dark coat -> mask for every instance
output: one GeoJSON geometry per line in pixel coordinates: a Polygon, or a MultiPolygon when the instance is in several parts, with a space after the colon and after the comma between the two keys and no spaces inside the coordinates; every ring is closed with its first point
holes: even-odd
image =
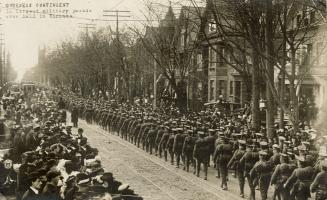
{"type": "Polygon", "coordinates": [[[33,190],[29,188],[24,194],[22,198],[22,200],[41,200],[41,195],[37,194],[35,194],[33,190]]]}
{"type": "Polygon", "coordinates": [[[77,108],[75,107],[74,107],[71,114],[71,122],[74,122],[72,123],[77,122],[78,122],[79,112],[77,108]]]}

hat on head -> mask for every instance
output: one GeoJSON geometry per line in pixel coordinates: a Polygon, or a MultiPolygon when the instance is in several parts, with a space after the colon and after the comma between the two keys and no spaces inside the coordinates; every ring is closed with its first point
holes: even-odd
{"type": "Polygon", "coordinates": [[[320,164],[321,164],[321,167],[323,167],[327,168],[327,160],[322,160],[320,164]]]}
{"type": "Polygon", "coordinates": [[[299,145],[297,149],[300,151],[306,151],[307,149],[307,147],[306,146],[302,144],[303,145],[299,145]]]}
{"type": "Polygon", "coordinates": [[[47,179],[50,180],[56,177],[61,175],[62,174],[58,171],[49,171],[46,175],[47,179]]]}
{"type": "Polygon", "coordinates": [[[246,145],[246,141],[242,140],[238,140],[238,143],[241,145],[246,145]]]}
{"type": "Polygon", "coordinates": [[[295,155],[295,159],[301,162],[304,162],[305,161],[305,157],[303,156],[301,156],[295,155]]]}
{"type": "Polygon", "coordinates": [[[268,155],[266,151],[259,151],[259,155],[263,156],[267,156],[268,155]]]}
{"type": "Polygon", "coordinates": [[[203,136],[204,135],[206,134],[202,131],[198,131],[198,134],[203,136]]]}
{"type": "Polygon", "coordinates": [[[260,146],[268,146],[268,143],[264,141],[262,141],[258,144],[260,144],[260,146]]]}
{"type": "Polygon", "coordinates": [[[66,183],[71,183],[75,181],[76,181],[77,178],[74,176],[69,176],[66,181],[66,183]]]}
{"type": "Polygon", "coordinates": [[[277,144],[275,144],[271,147],[274,149],[280,149],[280,146],[277,144]]]}
{"type": "Polygon", "coordinates": [[[123,184],[118,187],[118,191],[123,191],[129,188],[129,184],[123,184]]]}

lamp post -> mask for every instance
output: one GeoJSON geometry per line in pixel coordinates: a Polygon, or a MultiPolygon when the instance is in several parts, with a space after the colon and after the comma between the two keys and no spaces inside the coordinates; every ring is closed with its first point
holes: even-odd
{"type": "Polygon", "coordinates": [[[263,110],[267,108],[267,101],[263,99],[262,98],[259,102],[259,107],[262,111],[263,110]]]}

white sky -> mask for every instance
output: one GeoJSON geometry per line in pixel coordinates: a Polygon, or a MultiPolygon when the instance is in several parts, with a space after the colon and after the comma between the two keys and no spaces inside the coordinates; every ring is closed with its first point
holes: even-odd
{"type": "MultiPolygon", "coordinates": [[[[6,9],[6,4],[11,3],[21,4],[22,3],[31,3],[34,8],[18,8],[22,10],[36,10],[35,3],[69,3],[69,10],[71,11],[75,9],[84,9],[88,8],[92,10],[92,13],[73,14],[74,17],[105,19],[116,19],[112,17],[110,18],[103,17],[103,10],[106,9],[111,10],[115,9],[122,10],[129,10],[132,12],[122,15],[131,15],[131,19],[144,19],[143,15],[145,11],[144,0],[1,0],[0,8],[1,6],[0,33],[5,34],[0,37],[4,38],[5,47],[7,52],[9,51],[11,55],[11,61],[13,66],[17,71],[21,72],[37,64],[38,52],[38,47],[53,45],[63,40],[71,38],[76,38],[77,34],[82,30],[79,23],[95,23],[97,28],[110,24],[114,30],[116,26],[114,22],[93,21],[78,19],[48,19],[40,19],[39,17],[30,19],[23,19],[19,13],[19,19],[10,19],[8,12],[13,12],[13,16],[17,10],[13,9],[6,9]]],[[[151,2],[156,2],[160,4],[169,5],[169,0],[154,0],[151,2]]],[[[140,22],[122,22],[121,27],[134,24],[140,22]]],[[[173,3],[173,7],[176,6],[176,12],[178,12],[178,6],[173,3]]],[[[163,9],[167,10],[167,8],[161,7],[163,9]]],[[[172,2],[180,2],[177,0],[172,2]]]]}

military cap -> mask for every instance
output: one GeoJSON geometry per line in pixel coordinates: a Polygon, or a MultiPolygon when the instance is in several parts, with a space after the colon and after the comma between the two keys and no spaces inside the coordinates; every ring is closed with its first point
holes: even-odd
{"type": "Polygon", "coordinates": [[[278,139],[281,141],[285,141],[287,139],[283,136],[279,136],[278,139]]]}
{"type": "Polygon", "coordinates": [[[284,157],[288,157],[288,154],[282,153],[279,154],[284,157]]]}
{"type": "Polygon", "coordinates": [[[273,144],[272,148],[275,149],[280,149],[280,146],[277,144],[273,144]]]}
{"type": "Polygon", "coordinates": [[[187,133],[193,133],[193,130],[187,130],[187,133]]]}
{"type": "Polygon", "coordinates": [[[242,140],[238,140],[238,143],[241,145],[246,145],[246,141],[242,140]]]}
{"type": "Polygon", "coordinates": [[[261,133],[255,133],[255,135],[259,137],[263,137],[263,134],[261,133]]]}
{"type": "Polygon", "coordinates": [[[267,156],[268,155],[266,151],[259,151],[259,155],[263,156],[267,156]]]}
{"type": "Polygon", "coordinates": [[[283,143],[287,144],[291,144],[291,141],[287,140],[283,143]]]}
{"type": "Polygon", "coordinates": [[[202,131],[198,131],[198,134],[200,135],[204,135],[206,134],[202,131]]]}
{"type": "Polygon", "coordinates": [[[262,141],[258,144],[260,144],[260,146],[268,146],[268,143],[264,141],[262,141]]]}
{"type": "Polygon", "coordinates": [[[208,129],[208,132],[215,132],[215,130],[213,129],[208,129]]]}

